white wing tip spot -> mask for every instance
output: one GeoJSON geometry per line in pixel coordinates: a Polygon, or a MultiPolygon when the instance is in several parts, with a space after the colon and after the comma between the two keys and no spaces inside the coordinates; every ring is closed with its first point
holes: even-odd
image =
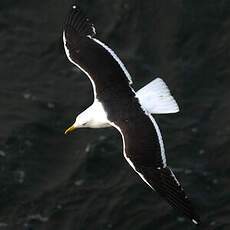
{"type": "Polygon", "coordinates": [[[192,222],[197,225],[198,225],[198,222],[194,219],[192,219],[192,222]]]}

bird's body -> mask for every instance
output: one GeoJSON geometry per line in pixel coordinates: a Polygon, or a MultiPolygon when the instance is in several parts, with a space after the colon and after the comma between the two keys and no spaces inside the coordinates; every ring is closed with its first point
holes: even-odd
{"type": "Polygon", "coordinates": [[[171,95],[166,85],[162,80],[158,78],[148,84],[137,92],[131,86],[132,82],[131,77],[124,65],[113,51],[105,44],[95,38],[95,29],[86,16],[81,11],[78,6],[74,5],[70,11],[64,26],[63,38],[65,50],[69,60],[86,74],[91,81],[94,93],[94,101],[92,105],[78,116],[73,126],[66,131],[67,133],[79,127],[102,128],[111,126],[116,128],[121,134],[123,141],[123,152],[126,159],[131,166],[151,188],[155,190],[175,208],[191,219],[195,224],[199,221],[196,215],[193,207],[183,189],[170,168],[167,166],[164,146],[160,130],[151,113],[172,113],[180,111],[177,104],[171,95]]]}

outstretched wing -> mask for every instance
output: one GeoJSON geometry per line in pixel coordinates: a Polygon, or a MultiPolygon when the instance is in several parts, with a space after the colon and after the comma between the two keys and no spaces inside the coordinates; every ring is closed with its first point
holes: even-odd
{"type": "Polygon", "coordinates": [[[91,81],[93,85],[95,94],[100,94],[103,89],[108,88],[113,89],[114,85],[119,86],[132,84],[131,78],[127,70],[121,61],[115,53],[106,45],[94,37],[96,36],[96,31],[94,26],[89,19],[80,9],[78,5],[73,5],[66,19],[64,26],[63,35],[63,39],[65,51],[68,59],[87,75],[91,81]]]}
{"type": "Polygon", "coordinates": [[[174,208],[192,220],[194,224],[199,224],[199,218],[195,212],[194,208],[187,195],[174,174],[171,169],[167,166],[166,161],[163,142],[159,127],[153,117],[149,116],[149,120],[147,115],[146,118],[148,119],[143,119],[140,123],[136,122],[132,122],[130,126],[126,124],[123,127],[122,123],[119,127],[114,125],[120,132],[123,138],[123,145],[124,155],[126,159],[131,166],[150,187],[157,192],[174,208]]]}

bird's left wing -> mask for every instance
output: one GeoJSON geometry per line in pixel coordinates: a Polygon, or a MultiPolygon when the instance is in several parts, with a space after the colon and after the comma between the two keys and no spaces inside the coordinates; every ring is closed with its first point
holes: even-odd
{"type": "Polygon", "coordinates": [[[124,155],[126,159],[131,166],[139,175],[151,188],[157,192],[174,208],[192,220],[195,224],[199,224],[199,218],[196,213],[193,206],[181,185],[171,169],[167,166],[166,161],[163,142],[159,127],[153,117],[149,116],[150,119],[145,119],[138,122],[131,122],[131,124],[120,125],[120,127],[114,125],[120,132],[122,136],[123,140],[123,147],[124,155]]]}

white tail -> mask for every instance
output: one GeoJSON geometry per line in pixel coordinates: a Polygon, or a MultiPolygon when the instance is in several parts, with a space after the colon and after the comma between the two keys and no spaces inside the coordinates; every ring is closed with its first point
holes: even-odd
{"type": "Polygon", "coordinates": [[[162,79],[158,78],[157,78],[142,88],[138,91],[137,91],[136,95],[138,98],[142,107],[148,112],[154,114],[160,114],[175,113],[179,112],[179,108],[176,101],[175,100],[171,94],[170,91],[165,83],[162,79]]]}

